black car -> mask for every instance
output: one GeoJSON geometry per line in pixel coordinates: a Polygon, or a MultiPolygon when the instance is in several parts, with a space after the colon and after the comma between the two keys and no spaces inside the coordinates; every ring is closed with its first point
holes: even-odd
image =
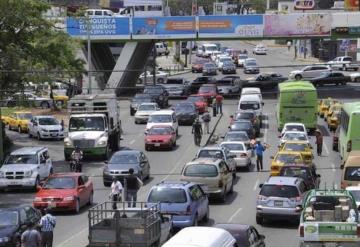
{"type": "Polygon", "coordinates": [[[252,121],[246,120],[237,120],[229,127],[230,131],[245,131],[250,139],[254,139],[256,137],[254,128],[251,122],[252,121]]]}
{"type": "Polygon", "coordinates": [[[38,224],[41,218],[41,214],[39,210],[36,209],[29,205],[25,205],[10,207],[0,205],[0,240],[1,238],[0,246],[21,246],[21,236],[23,232],[27,229],[27,224],[38,224]]]}
{"type": "Polygon", "coordinates": [[[168,95],[169,95],[164,86],[160,85],[157,85],[153,86],[145,86],[143,93],[151,95],[156,103],[162,108],[164,108],[168,106],[168,95]]]}
{"type": "Polygon", "coordinates": [[[257,116],[255,111],[253,110],[244,110],[237,112],[235,117],[236,121],[239,120],[246,120],[251,121],[252,124],[255,130],[256,137],[259,137],[260,133],[260,122],[257,116]]]}
{"type": "Polygon", "coordinates": [[[202,74],[205,76],[208,75],[217,75],[217,68],[215,64],[211,62],[209,63],[205,63],[203,66],[202,74]]]}
{"type": "Polygon", "coordinates": [[[118,151],[114,153],[109,161],[103,168],[103,182],[104,186],[109,187],[113,181],[113,177],[117,177],[124,185],[124,179],[129,173],[129,169],[132,168],[134,169],[134,175],[138,176],[138,178],[142,180],[146,179],[150,177],[150,166],[149,161],[145,154],[141,151],[135,150],[124,150],[118,151]]]}
{"type": "Polygon", "coordinates": [[[198,117],[198,113],[195,105],[194,104],[194,103],[186,101],[187,102],[180,102],[175,105],[174,110],[179,124],[193,124],[194,120],[198,117]]]}
{"type": "Polygon", "coordinates": [[[225,74],[236,74],[236,66],[233,62],[227,61],[226,60],[223,64],[222,69],[222,73],[225,74]]]}
{"type": "Polygon", "coordinates": [[[201,77],[197,77],[193,82],[191,82],[190,86],[190,90],[191,94],[197,94],[200,87],[204,84],[215,84],[216,82],[216,78],[211,76],[199,76],[201,77]]]}
{"type": "Polygon", "coordinates": [[[259,75],[254,78],[251,78],[244,81],[244,86],[247,87],[258,87],[262,89],[272,89],[277,87],[279,83],[286,81],[288,78],[281,75],[282,74],[276,73],[264,73],[259,75]]]}
{"type": "Polygon", "coordinates": [[[238,247],[264,247],[266,246],[264,241],[265,237],[264,235],[258,233],[257,229],[254,227],[250,225],[236,224],[232,224],[226,223],[228,224],[216,224],[214,227],[223,229],[229,232],[235,239],[238,247]]]}
{"type": "Polygon", "coordinates": [[[147,94],[137,94],[131,99],[130,106],[130,115],[133,116],[136,112],[140,104],[145,103],[155,102],[155,101],[151,95],[147,94]]]}
{"type": "Polygon", "coordinates": [[[351,82],[351,80],[350,76],[345,76],[343,73],[339,72],[324,72],[318,77],[317,77],[310,79],[310,82],[315,86],[321,86],[327,84],[331,84],[340,85],[338,84],[346,85],[347,82],[351,82]]]}

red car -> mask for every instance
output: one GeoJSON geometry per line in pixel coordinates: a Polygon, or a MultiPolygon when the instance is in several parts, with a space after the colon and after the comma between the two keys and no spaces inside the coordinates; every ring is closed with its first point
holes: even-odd
{"type": "Polygon", "coordinates": [[[167,148],[171,150],[175,147],[176,147],[176,133],[174,129],[170,126],[166,126],[156,125],[150,128],[146,134],[145,139],[145,150],[149,151],[150,149],[157,148],[167,148]]]}
{"type": "Polygon", "coordinates": [[[208,103],[209,104],[211,104],[212,100],[217,96],[218,92],[216,84],[204,84],[199,88],[198,95],[204,96],[208,103]]]}
{"type": "Polygon", "coordinates": [[[202,60],[198,60],[194,62],[193,62],[191,67],[192,73],[202,73],[203,69],[204,62],[205,63],[209,61],[210,60],[204,59],[202,60]]]}
{"type": "Polygon", "coordinates": [[[33,206],[38,209],[47,208],[51,210],[58,211],[73,211],[77,214],[79,212],[81,207],[87,205],[85,204],[91,205],[93,202],[93,196],[94,190],[92,181],[88,177],[81,173],[57,173],[50,176],[38,190],[36,194],[33,202],[33,206]]]}
{"type": "Polygon", "coordinates": [[[194,103],[198,112],[201,113],[205,113],[203,112],[207,111],[208,105],[208,103],[204,96],[196,94],[192,95],[190,95],[187,99],[187,101],[194,103]]]}

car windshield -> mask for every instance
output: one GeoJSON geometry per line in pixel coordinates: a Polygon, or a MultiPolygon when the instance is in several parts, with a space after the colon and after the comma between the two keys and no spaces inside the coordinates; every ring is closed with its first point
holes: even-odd
{"type": "Polygon", "coordinates": [[[165,114],[167,115],[150,115],[148,122],[149,123],[167,123],[172,122],[172,120],[171,115],[165,114]]]}
{"type": "Polygon", "coordinates": [[[19,119],[24,119],[31,120],[33,116],[32,115],[31,113],[21,113],[17,114],[19,119]]]}
{"type": "Polygon", "coordinates": [[[200,150],[200,152],[198,154],[198,158],[211,158],[224,159],[223,152],[219,150],[200,150]]]}
{"type": "Polygon", "coordinates": [[[246,55],[239,55],[238,58],[240,59],[244,59],[244,60],[248,58],[248,56],[246,55]]]}
{"type": "Polygon", "coordinates": [[[209,46],[205,47],[205,50],[208,51],[217,51],[217,49],[218,51],[217,46],[209,46]]]}
{"type": "Polygon", "coordinates": [[[146,88],[144,89],[144,93],[151,94],[161,94],[162,92],[162,88],[158,87],[149,87],[151,88],[146,88]]]}
{"type": "Polygon", "coordinates": [[[297,163],[301,161],[301,157],[299,155],[289,154],[278,154],[276,157],[275,161],[289,164],[290,163],[297,163]]]}
{"type": "Polygon", "coordinates": [[[154,127],[150,129],[149,128],[148,135],[170,135],[172,131],[171,130],[173,129],[169,128],[165,128],[161,127],[162,128],[158,127],[160,128],[156,127],[154,127]]]}
{"type": "Polygon", "coordinates": [[[45,183],[42,188],[45,189],[72,189],[76,187],[75,179],[71,177],[50,177],[45,183]]]}
{"type": "Polygon", "coordinates": [[[306,180],[311,177],[310,172],[309,170],[303,167],[283,167],[280,173],[280,176],[293,177],[300,177],[306,180]]]}
{"type": "Polygon", "coordinates": [[[225,143],[227,144],[221,144],[221,146],[226,148],[230,150],[239,151],[245,151],[245,148],[243,144],[229,143],[225,143]]]}
{"type": "Polygon", "coordinates": [[[350,190],[351,193],[354,197],[356,202],[360,202],[360,190],[350,190]]]}
{"type": "Polygon", "coordinates": [[[211,63],[207,63],[203,65],[205,66],[203,67],[208,68],[216,68],[215,64],[211,63]]]}
{"type": "Polygon", "coordinates": [[[344,180],[355,181],[360,181],[360,167],[347,167],[345,170],[344,180]]]}
{"type": "Polygon", "coordinates": [[[194,177],[216,177],[218,174],[217,168],[215,165],[205,164],[193,164],[195,165],[190,165],[185,168],[184,174],[185,176],[194,177]]]}
{"type": "Polygon", "coordinates": [[[285,143],[284,148],[284,150],[291,151],[305,151],[307,149],[308,145],[309,144],[303,143],[285,143]]]}
{"type": "Polygon", "coordinates": [[[189,96],[187,99],[187,101],[193,102],[194,103],[200,101],[204,101],[204,98],[200,96],[189,96]]]}
{"type": "Polygon", "coordinates": [[[241,102],[240,105],[240,109],[243,110],[258,110],[259,108],[260,107],[258,102],[241,102]]]}
{"type": "Polygon", "coordinates": [[[296,131],[305,132],[305,130],[303,126],[301,125],[286,125],[286,131],[296,131]]]}
{"type": "Polygon", "coordinates": [[[199,92],[200,93],[209,93],[216,92],[216,88],[214,87],[200,87],[199,92]]]}
{"type": "Polygon", "coordinates": [[[148,95],[135,95],[133,99],[131,99],[135,102],[141,102],[141,101],[145,102],[149,102],[151,101],[151,97],[148,95]]]}
{"type": "Polygon", "coordinates": [[[18,164],[38,164],[38,160],[37,155],[10,155],[5,162],[5,165],[18,164]]]}
{"type": "Polygon", "coordinates": [[[138,111],[152,111],[156,110],[156,109],[155,105],[140,105],[138,109],[138,111]]]}
{"type": "Polygon", "coordinates": [[[290,198],[294,198],[299,196],[299,193],[296,187],[295,186],[279,185],[263,185],[263,186],[260,192],[260,195],[267,197],[275,197],[290,198]]]}
{"type": "Polygon", "coordinates": [[[178,188],[154,188],[150,193],[148,200],[148,202],[153,203],[186,203],[187,201],[187,197],[185,192],[184,189],[178,188]]]}
{"type": "Polygon", "coordinates": [[[282,138],[285,140],[297,140],[306,141],[307,139],[305,134],[303,133],[285,133],[284,137],[282,138]]]}
{"type": "Polygon", "coordinates": [[[14,226],[18,225],[19,220],[19,216],[17,212],[8,210],[10,211],[0,211],[0,227],[14,226]]]}
{"type": "Polygon", "coordinates": [[[233,130],[247,130],[251,128],[251,124],[248,122],[236,122],[229,127],[233,130]]]}
{"type": "Polygon", "coordinates": [[[39,118],[39,125],[57,125],[59,124],[57,120],[53,118],[39,118]]]}
{"type": "Polygon", "coordinates": [[[72,117],[71,119],[70,117],[69,130],[70,132],[75,131],[105,131],[104,120],[102,117],[72,117]]]}
{"type": "Polygon", "coordinates": [[[195,111],[195,109],[194,105],[190,104],[177,104],[175,107],[175,111],[195,111]]]}
{"type": "Polygon", "coordinates": [[[246,61],[246,66],[257,66],[257,63],[254,61],[248,61],[247,63],[246,61]]]}
{"type": "Polygon", "coordinates": [[[223,65],[226,66],[234,66],[233,62],[231,61],[225,61],[223,65]]]}
{"type": "Polygon", "coordinates": [[[240,112],[242,113],[238,113],[236,116],[236,119],[253,119],[255,116],[255,114],[251,112],[240,112]]]}
{"type": "Polygon", "coordinates": [[[138,158],[136,154],[116,154],[112,156],[109,162],[109,164],[137,164],[138,162],[138,158]]]}
{"type": "Polygon", "coordinates": [[[248,136],[245,132],[243,133],[234,133],[228,132],[230,133],[227,133],[224,139],[226,141],[249,141],[249,137],[248,136]]]}

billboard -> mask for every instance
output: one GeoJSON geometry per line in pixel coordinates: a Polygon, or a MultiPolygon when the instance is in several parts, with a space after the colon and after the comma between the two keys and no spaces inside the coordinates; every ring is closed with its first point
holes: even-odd
{"type": "Polygon", "coordinates": [[[132,18],[132,29],[133,39],[163,39],[192,38],[196,38],[196,32],[195,17],[191,16],[173,16],[169,17],[150,17],[146,18],[142,17],[136,17],[132,18]]]}
{"type": "Polygon", "coordinates": [[[264,37],[295,37],[318,36],[330,36],[331,32],[331,16],[328,14],[320,14],[295,13],[287,15],[264,15],[264,37]]]}
{"type": "Polygon", "coordinates": [[[233,16],[199,16],[198,31],[199,38],[205,38],[228,37],[263,37],[263,15],[235,15],[233,16]]]}
{"type": "Polygon", "coordinates": [[[359,9],[359,3],[360,1],[358,0],[345,0],[345,9],[348,10],[353,10],[358,11],[359,9]]]}
{"type": "Polygon", "coordinates": [[[77,18],[67,17],[67,31],[69,35],[75,37],[85,39],[87,38],[89,32],[92,40],[101,39],[99,40],[108,39],[130,39],[130,27],[129,18],[125,17],[109,17],[81,18],[77,18]]]}

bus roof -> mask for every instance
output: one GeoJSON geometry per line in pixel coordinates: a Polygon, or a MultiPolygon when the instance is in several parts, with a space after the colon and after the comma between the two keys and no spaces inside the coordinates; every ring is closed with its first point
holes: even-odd
{"type": "Polygon", "coordinates": [[[352,102],[350,103],[344,103],[342,107],[343,110],[348,113],[360,112],[360,102],[352,102]]]}
{"type": "Polygon", "coordinates": [[[349,191],[345,190],[327,189],[314,189],[308,192],[308,196],[334,196],[338,197],[345,196],[352,197],[349,191]]]}
{"type": "Polygon", "coordinates": [[[316,89],[313,84],[308,81],[291,81],[287,82],[279,83],[279,91],[282,92],[287,91],[287,92],[303,90],[306,91],[316,91],[316,89]]]}

